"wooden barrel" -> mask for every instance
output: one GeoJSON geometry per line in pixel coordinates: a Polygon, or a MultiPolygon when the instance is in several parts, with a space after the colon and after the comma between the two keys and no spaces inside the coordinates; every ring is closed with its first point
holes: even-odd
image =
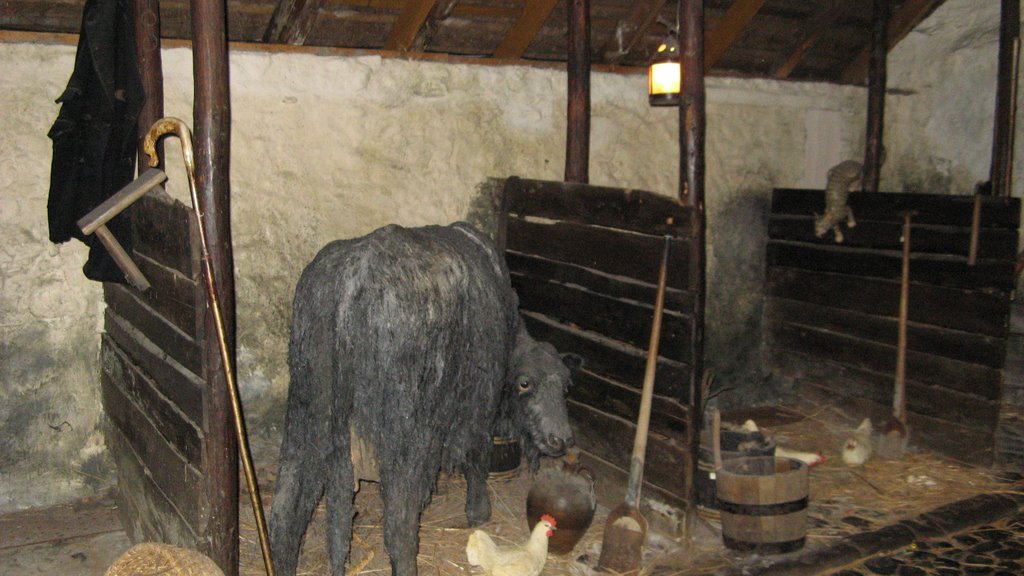
{"type": "MultiPolygon", "coordinates": [[[[706,430],[702,435],[697,471],[695,477],[695,500],[699,514],[707,520],[719,521],[718,509],[719,505],[716,490],[716,477],[711,439],[711,432],[706,430]]],[[[776,445],[774,440],[766,437],[759,431],[752,432],[728,430],[722,430],[720,435],[721,449],[721,457],[724,461],[744,457],[774,457],[776,445]]]]}
{"type": "Polygon", "coordinates": [[[805,542],[809,484],[808,466],[799,460],[779,457],[746,457],[724,461],[717,475],[717,491],[724,544],[730,549],[768,554],[781,554],[801,549],[805,542]]]}
{"type": "Polygon", "coordinates": [[[492,444],[493,442],[488,478],[492,480],[505,480],[514,477],[517,473],[521,463],[522,456],[522,452],[519,439],[515,438],[492,437],[492,444]]]}

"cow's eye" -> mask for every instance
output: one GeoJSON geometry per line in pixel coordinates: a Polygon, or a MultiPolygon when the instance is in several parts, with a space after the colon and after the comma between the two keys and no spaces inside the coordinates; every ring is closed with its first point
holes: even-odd
{"type": "Polygon", "coordinates": [[[532,389],[532,384],[529,378],[525,377],[521,377],[517,379],[517,385],[520,393],[527,392],[532,389]]]}

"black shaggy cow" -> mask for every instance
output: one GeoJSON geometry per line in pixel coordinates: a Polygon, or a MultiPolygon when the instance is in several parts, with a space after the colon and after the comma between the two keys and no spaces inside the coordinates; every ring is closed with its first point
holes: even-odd
{"type": "Polygon", "coordinates": [[[439,470],[462,471],[467,481],[466,515],[471,526],[491,517],[486,482],[494,429],[517,433],[534,467],[541,453],[557,456],[573,443],[564,397],[579,357],[559,358],[552,346],[533,341],[522,326],[504,260],[486,236],[466,224],[408,229],[390,225],[358,239],[330,242],[304,270],[295,292],[289,359],[291,379],[277,490],[269,518],[275,572],[280,576],[294,575],[302,539],[318,500],[326,494],[328,548],[333,575],[342,576],[350,545],[354,496],[360,479],[380,480],[384,511],[384,537],[394,575],[416,575],[419,516],[430,500],[439,470]]]}

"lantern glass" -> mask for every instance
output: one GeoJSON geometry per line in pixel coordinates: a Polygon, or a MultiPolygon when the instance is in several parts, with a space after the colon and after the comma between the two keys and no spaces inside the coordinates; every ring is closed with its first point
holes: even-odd
{"type": "Polygon", "coordinates": [[[679,47],[678,42],[674,34],[670,34],[659,47],[657,55],[649,66],[648,77],[648,87],[649,103],[654,106],[678,106],[680,100],[679,95],[681,87],[681,66],[679,60],[679,47]]]}

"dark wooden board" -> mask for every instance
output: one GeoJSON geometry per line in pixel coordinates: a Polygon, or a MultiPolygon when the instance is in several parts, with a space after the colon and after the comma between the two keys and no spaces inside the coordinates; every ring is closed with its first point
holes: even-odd
{"type": "MultiPolygon", "coordinates": [[[[822,272],[832,272],[858,276],[899,280],[902,275],[902,253],[894,251],[878,251],[847,249],[834,245],[812,244],[775,240],[768,242],[768,266],[796,268],[822,272]]],[[[933,284],[964,289],[992,289],[1009,293],[1014,289],[1015,277],[1013,260],[979,259],[975,266],[968,266],[965,259],[930,255],[912,254],[910,265],[910,278],[912,282],[933,284]]]]}
{"type": "MultiPolygon", "coordinates": [[[[773,298],[768,305],[768,316],[773,324],[785,322],[791,324],[815,327],[823,330],[856,338],[895,346],[897,342],[898,322],[895,313],[887,317],[869,315],[858,312],[777,298],[773,298]]],[[[908,322],[907,333],[907,348],[911,350],[993,368],[1003,368],[1006,356],[1006,343],[1004,339],[962,331],[908,322]]]]}
{"type": "Polygon", "coordinates": [[[151,380],[157,391],[194,423],[198,425],[202,422],[202,398],[204,383],[198,376],[188,371],[158,348],[143,334],[108,308],[105,313],[105,329],[108,337],[112,339],[151,380]]]}
{"type": "MultiPolygon", "coordinates": [[[[648,523],[648,531],[677,538],[684,536],[685,500],[683,494],[674,494],[648,482],[644,482],[641,493],[640,512],[648,523]],[[655,509],[650,506],[651,502],[657,502],[655,509]]],[[[580,451],[580,462],[595,474],[594,490],[599,504],[611,510],[622,504],[628,482],[628,472],[593,454],[580,451]]],[[[591,529],[604,530],[598,526],[591,529]]]]}
{"type": "MultiPolygon", "coordinates": [[[[891,280],[859,277],[844,274],[810,271],[794,268],[773,267],[768,270],[767,292],[770,297],[786,299],[879,316],[896,316],[899,306],[899,283],[891,280]]],[[[967,291],[913,282],[909,287],[908,318],[910,322],[925,324],[1001,338],[1006,336],[1010,309],[1009,302],[1005,295],[997,292],[967,291]]]]}
{"type": "MultiPolygon", "coordinates": [[[[801,352],[821,361],[831,361],[858,369],[881,374],[894,374],[896,359],[895,347],[814,328],[784,323],[773,325],[771,337],[774,347],[783,350],[801,352]]],[[[973,394],[989,400],[998,400],[1001,386],[1001,374],[1000,370],[957,361],[909,350],[906,355],[906,379],[925,384],[938,385],[945,389],[973,394]]]]}
{"type": "Polygon", "coordinates": [[[111,309],[143,333],[159,348],[184,367],[195,374],[202,374],[202,349],[198,343],[164,319],[135,295],[134,291],[120,285],[104,283],[105,300],[111,309]]]}
{"type": "Polygon", "coordinates": [[[138,297],[157,313],[190,337],[196,339],[200,336],[196,314],[196,292],[198,287],[195,281],[143,255],[136,253],[134,260],[151,284],[151,288],[143,292],[134,292],[138,297]]]}
{"type": "MultiPolygon", "coordinates": [[[[567,396],[572,400],[589,406],[603,412],[634,423],[638,417],[640,398],[640,392],[636,389],[601,377],[587,370],[581,370],[574,378],[574,384],[567,396]]],[[[674,399],[654,395],[652,399],[651,418],[650,428],[663,436],[675,438],[681,442],[685,442],[687,419],[687,408],[674,399]]]]}
{"type": "MultiPolygon", "coordinates": [[[[577,444],[581,450],[595,455],[625,470],[629,470],[635,430],[635,424],[607,414],[580,403],[569,400],[567,404],[570,416],[575,428],[577,444]]],[[[644,475],[644,480],[667,491],[681,496],[685,494],[684,479],[684,464],[686,460],[686,445],[651,432],[648,437],[644,475]]]]}
{"type": "Polygon", "coordinates": [[[130,208],[134,224],[134,251],[145,256],[194,280],[198,280],[200,269],[198,248],[191,244],[191,209],[161,192],[152,191],[144,196],[130,208]]]}
{"type": "MultiPolygon", "coordinates": [[[[549,318],[626,343],[634,347],[646,350],[650,342],[650,333],[653,320],[653,302],[649,304],[610,298],[573,286],[547,281],[530,276],[513,275],[512,284],[518,295],[521,309],[541,314],[549,318]]],[[[660,355],[682,362],[688,361],[691,346],[689,328],[693,318],[671,310],[665,310],[663,314],[659,350],[660,355]]]]}
{"type": "MultiPolygon", "coordinates": [[[[643,352],[613,341],[559,324],[541,316],[528,312],[523,312],[522,316],[531,335],[537,340],[549,342],[562,353],[572,352],[582,356],[587,369],[601,376],[638,389],[641,387],[647,359],[643,352]]],[[[660,395],[684,401],[688,398],[691,369],[690,365],[670,360],[659,354],[658,365],[655,382],[655,392],[660,395]]]]}
{"type": "Polygon", "coordinates": [[[183,486],[192,491],[193,501],[172,501],[157,484],[147,466],[141,462],[127,439],[117,427],[108,427],[105,438],[118,472],[118,489],[116,497],[119,517],[131,540],[136,542],[147,541],[166,542],[201,550],[202,540],[197,534],[203,531],[202,511],[207,507],[199,478],[192,469],[183,486]]]}
{"type": "MultiPolygon", "coordinates": [[[[911,193],[872,193],[854,192],[848,196],[848,205],[853,211],[857,221],[879,221],[902,222],[901,211],[916,210],[914,221],[924,224],[948,225],[969,228],[972,222],[974,195],[946,195],[911,193]]],[[[771,211],[773,215],[787,215],[810,216],[823,213],[825,204],[823,190],[776,189],[773,194],[771,211]]],[[[1018,230],[1020,223],[1020,199],[985,195],[982,199],[981,224],[983,228],[999,228],[1018,230]]]]}
{"type": "MultiPolygon", "coordinates": [[[[920,224],[912,221],[911,246],[914,253],[942,254],[967,258],[971,233],[969,228],[920,224]]],[[[857,227],[850,228],[843,224],[841,228],[844,238],[841,246],[848,249],[861,248],[902,251],[902,222],[858,221],[857,227]]],[[[835,245],[833,233],[829,232],[821,238],[815,237],[813,217],[773,216],[769,222],[769,238],[802,242],[835,245]]],[[[1005,228],[984,228],[979,230],[978,257],[984,259],[1014,259],[1016,255],[1017,231],[1005,228]]]]}
{"type": "Polygon", "coordinates": [[[646,234],[666,234],[676,237],[689,237],[691,229],[692,209],[686,208],[674,198],[645,191],[603,187],[584,184],[534,180],[512,177],[507,179],[504,190],[507,211],[512,214],[537,217],[640,232],[646,234]]]}
{"type": "MultiPolygon", "coordinates": [[[[541,278],[567,285],[578,286],[591,292],[616,299],[645,303],[653,303],[656,298],[656,284],[636,281],[626,277],[603,274],[594,270],[570,264],[548,260],[513,251],[506,251],[506,260],[512,273],[516,275],[541,278]]],[[[693,309],[694,301],[692,292],[667,287],[665,295],[665,309],[688,313],[693,309]]]]}
{"type": "Polygon", "coordinates": [[[102,349],[103,368],[108,377],[103,388],[104,403],[111,418],[129,424],[136,418],[129,413],[136,412],[143,415],[160,436],[184,457],[187,462],[197,468],[201,468],[201,432],[194,422],[190,421],[157,391],[157,386],[110,338],[104,338],[102,349]],[[120,411],[118,416],[110,413],[120,411]]]}
{"type": "MultiPolygon", "coordinates": [[[[569,263],[609,274],[622,276],[650,284],[656,284],[664,245],[664,237],[646,235],[572,223],[541,223],[510,217],[508,221],[507,250],[539,256],[551,260],[569,263]]],[[[667,285],[680,290],[687,290],[689,281],[689,244],[687,240],[673,239],[670,251],[667,285]]]]}

